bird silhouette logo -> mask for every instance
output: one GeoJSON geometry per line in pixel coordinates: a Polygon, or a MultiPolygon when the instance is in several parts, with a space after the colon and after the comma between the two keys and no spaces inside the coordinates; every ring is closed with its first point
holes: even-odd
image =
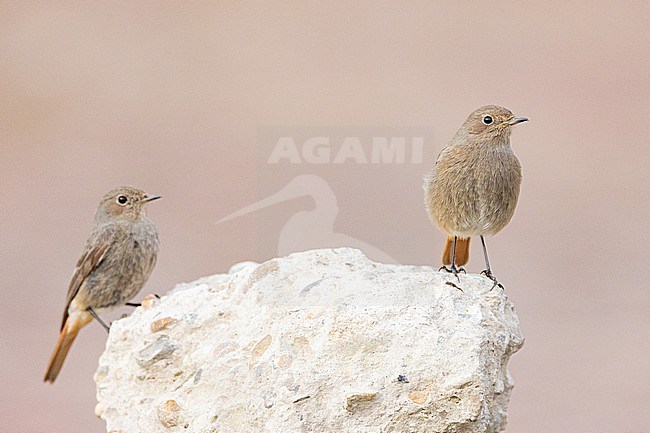
{"type": "Polygon", "coordinates": [[[339,211],[336,195],[326,180],[319,176],[309,174],[296,176],[283,188],[275,193],[222,218],[216,224],[220,224],[274,205],[305,196],[311,197],[315,204],[314,209],[297,212],[289,218],[282,228],[279,234],[277,248],[277,253],[279,257],[295,252],[310,249],[345,247],[358,248],[373,260],[385,263],[399,263],[394,258],[380,249],[352,236],[334,231],[334,224],[339,211]]]}

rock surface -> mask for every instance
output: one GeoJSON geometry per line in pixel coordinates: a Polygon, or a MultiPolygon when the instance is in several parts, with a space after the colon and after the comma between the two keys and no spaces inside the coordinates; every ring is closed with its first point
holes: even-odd
{"type": "Polygon", "coordinates": [[[128,317],[114,323],[96,374],[98,404],[96,410],[111,432],[187,432],[210,433],[253,432],[377,432],[499,432],[505,428],[507,407],[513,383],[507,371],[508,358],[523,345],[518,318],[504,291],[480,275],[460,275],[460,280],[429,267],[387,265],[371,262],[359,250],[343,249],[306,251],[259,264],[248,262],[234,266],[228,274],[211,276],[178,287],[160,300],[150,300],[128,317]]]}

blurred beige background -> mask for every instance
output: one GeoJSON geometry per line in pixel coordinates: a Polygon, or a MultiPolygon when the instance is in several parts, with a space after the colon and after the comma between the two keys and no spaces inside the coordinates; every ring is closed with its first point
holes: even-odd
{"type": "MultiPolygon", "coordinates": [[[[314,207],[309,198],[298,198],[222,224],[215,221],[282,187],[292,177],[286,174],[274,186],[259,185],[260,176],[290,168],[303,175],[317,169],[337,196],[339,209],[334,228],[390,254],[402,264],[438,264],[444,236],[430,225],[422,206],[422,176],[471,110],[487,103],[503,104],[532,121],[516,128],[512,142],[525,174],[518,210],[510,226],[489,242],[493,267],[517,307],[527,341],[523,350],[511,359],[510,370],[516,381],[510,408],[508,432],[636,433],[650,431],[649,320],[650,141],[649,2],[558,2],[544,2],[341,2],[192,4],[184,2],[3,2],[0,14],[0,298],[0,407],[2,432],[102,432],[105,425],[94,416],[95,390],[92,378],[107,335],[94,323],[81,333],[55,386],[42,384],[42,375],[56,339],[69,277],[84,244],[99,197],[113,187],[129,183],[165,197],[149,208],[161,232],[162,249],[157,268],[143,292],[165,294],[174,284],[225,270],[240,260],[265,260],[277,254],[272,237],[294,213],[314,207]],[[433,128],[435,139],[426,143],[421,164],[367,168],[355,164],[265,168],[257,134],[262,127],[342,128],[360,126],[386,127],[417,126],[433,128]]],[[[481,271],[480,244],[475,244],[469,271],[481,271]]],[[[312,249],[315,241],[305,238],[299,248],[312,249]]]]}

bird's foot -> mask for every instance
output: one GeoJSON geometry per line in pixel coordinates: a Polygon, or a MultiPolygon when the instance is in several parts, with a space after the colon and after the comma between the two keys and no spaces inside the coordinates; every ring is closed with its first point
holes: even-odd
{"type": "Polygon", "coordinates": [[[487,276],[486,277],[495,283],[492,288],[499,286],[503,291],[504,288],[502,284],[498,282],[496,278],[492,273],[490,269],[486,269],[481,272],[481,275],[487,276]]]}
{"type": "Polygon", "coordinates": [[[443,270],[449,273],[454,273],[452,274],[457,275],[459,273],[463,273],[467,274],[465,269],[461,267],[456,267],[454,264],[449,267],[443,265],[443,266],[439,268],[439,271],[443,271],[443,270]]]}
{"type": "Polygon", "coordinates": [[[460,278],[458,274],[462,272],[462,273],[466,273],[465,269],[461,267],[456,267],[453,263],[450,267],[444,266],[442,266],[439,270],[439,271],[443,271],[443,270],[449,273],[453,273],[456,278],[457,278],[458,282],[460,282],[460,278]]]}

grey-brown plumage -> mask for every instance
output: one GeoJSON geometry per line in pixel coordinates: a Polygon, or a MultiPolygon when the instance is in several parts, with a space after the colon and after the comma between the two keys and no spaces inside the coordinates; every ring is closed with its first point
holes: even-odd
{"type": "Polygon", "coordinates": [[[521,166],[510,145],[510,136],[513,125],[529,120],[523,117],[515,117],[510,110],[499,106],[489,105],[478,109],[469,116],[448,145],[441,152],[432,171],[425,179],[425,203],[431,220],[449,235],[443,259],[443,265],[451,265],[451,271],[457,272],[456,265],[463,266],[468,260],[470,236],[481,236],[486,260],[486,274],[493,279],[490,268],[483,236],[495,234],[505,227],[513,216],[519,195],[521,180],[521,166]]]}
{"type": "Polygon", "coordinates": [[[149,195],[138,189],[127,187],[120,187],[106,194],[101,200],[95,215],[93,228],[85,249],[75,268],[69,287],[61,327],[61,332],[47,370],[44,381],[54,382],[61,368],[68,351],[79,330],[92,320],[93,316],[125,304],[141,290],[151,273],[156,263],[159,241],[157,231],[153,221],[146,216],[145,207],[147,203],[161,197],[154,195],[149,195]]]}

